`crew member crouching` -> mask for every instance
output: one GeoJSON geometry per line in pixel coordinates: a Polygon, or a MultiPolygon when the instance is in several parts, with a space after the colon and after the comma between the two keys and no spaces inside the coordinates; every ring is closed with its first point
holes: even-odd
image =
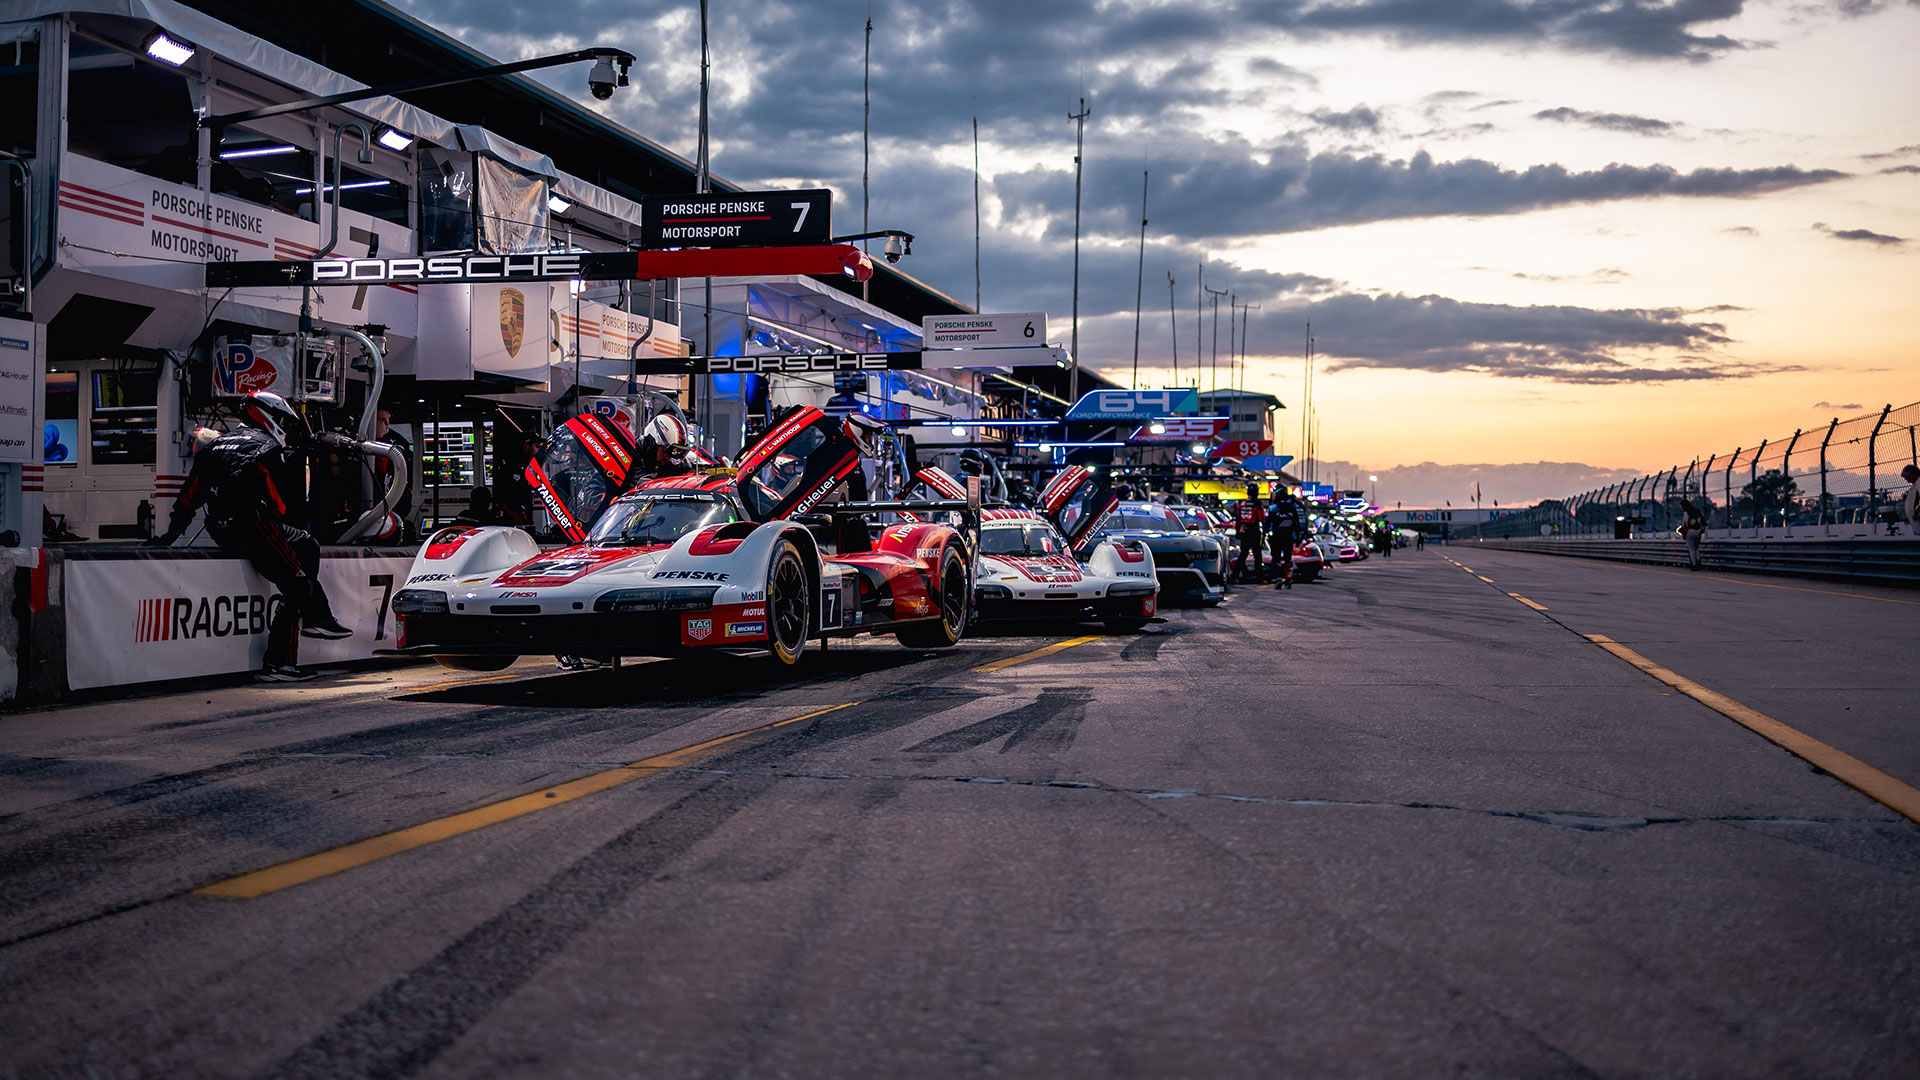
{"type": "Polygon", "coordinates": [[[281,601],[271,620],[264,665],[256,677],[262,681],[294,682],[314,678],[315,672],[297,666],[298,636],[340,640],[352,632],[337,621],[317,577],[321,549],[311,535],[282,521],[288,509],[272,476],[272,466],[280,461],[293,440],[309,436],[305,422],[281,396],[264,390],[250,394],[243,411],[244,426],[201,447],[172,510],[167,532],[146,542],[150,546],[168,546],[177,541],[202,505],[207,509],[207,530],[223,551],[246,560],[281,591],[281,601]]]}

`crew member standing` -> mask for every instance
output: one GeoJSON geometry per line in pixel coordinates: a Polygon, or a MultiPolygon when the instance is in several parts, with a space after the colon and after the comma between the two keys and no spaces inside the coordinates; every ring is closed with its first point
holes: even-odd
{"type": "Polygon", "coordinates": [[[167,532],[146,542],[151,546],[168,546],[178,540],[200,507],[207,507],[207,530],[224,552],[245,559],[282,594],[269,626],[267,649],[258,680],[289,682],[311,679],[316,673],[296,666],[299,635],[338,640],[352,633],[338,622],[317,579],[320,549],[313,536],[284,522],[288,507],[271,471],[289,449],[290,438],[306,436],[306,424],[281,396],[265,390],[251,393],[243,410],[244,427],[222,436],[200,449],[172,510],[167,532]]]}
{"type": "Polygon", "coordinates": [[[1274,502],[1269,512],[1268,523],[1275,558],[1282,568],[1280,586],[1286,588],[1293,588],[1294,548],[1302,529],[1301,516],[1293,498],[1276,484],[1274,502]]]}
{"type": "Polygon", "coordinates": [[[1249,552],[1253,557],[1254,572],[1257,576],[1262,570],[1261,554],[1266,520],[1265,509],[1259,497],[1259,489],[1257,483],[1248,483],[1246,491],[1246,497],[1235,505],[1234,513],[1239,549],[1235,565],[1235,575],[1238,580],[1247,581],[1246,562],[1249,552]]]}

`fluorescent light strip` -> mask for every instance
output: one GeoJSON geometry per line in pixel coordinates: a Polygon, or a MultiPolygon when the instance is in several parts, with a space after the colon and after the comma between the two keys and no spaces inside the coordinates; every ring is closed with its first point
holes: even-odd
{"type": "MultiPolygon", "coordinates": [[[[345,183],[339,186],[341,190],[358,190],[385,186],[395,182],[385,179],[379,179],[345,183]]],[[[307,194],[313,192],[311,185],[294,189],[296,194],[307,194]]],[[[334,185],[328,184],[323,186],[323,192],[332,192],[334,185]]]]}
{"type": "Polygon", "coordinates": [[[222,150],[219,157],[223,160],[230,160],[259,157],[281,155],[298,152],[299,148],[291,144],[248,147],[230,150],[222,150]]]}

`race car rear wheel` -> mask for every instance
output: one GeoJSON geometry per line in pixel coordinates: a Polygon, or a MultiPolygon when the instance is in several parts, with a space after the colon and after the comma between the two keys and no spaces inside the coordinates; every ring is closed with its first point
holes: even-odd
{"type": "Polygon", "coordinates": [[[798,549],[792,541],[783,539],[777,547],[769,570],[767,595],[768,645],[772,656],[783,665],[795,664],[805,649],[810,623],[810,589],[798,549]]]}
{"type": "Polygon", "coordinates": [[[519,658],[512,655],[436,655],[432,658],[442,666],[455,670],[483,672],[500,671],[512,665],[519,658]]]}
{"type": "Polygon", "coordinates": [[[945,549],[941,562],[939,592],[934,599],[939,609],[939,617],[903,624],[896,632],[897,640],[903,645],[914,648],[945,648],[957,644],[965,633],[969,612],[970,591],[967,564],[956,549],[950,546],[945,549]]]}

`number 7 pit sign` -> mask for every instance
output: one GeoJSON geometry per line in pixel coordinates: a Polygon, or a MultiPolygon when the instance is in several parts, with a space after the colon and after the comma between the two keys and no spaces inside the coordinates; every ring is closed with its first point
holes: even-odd
{"type": "Polygon", "coordinates": [[[673,248],[763,247],[824,245],[831,241],[831,191],[827,189],[792,190],[688,195],[648,196],[643,201],[643,245],[650,249],[673,248]]]}

